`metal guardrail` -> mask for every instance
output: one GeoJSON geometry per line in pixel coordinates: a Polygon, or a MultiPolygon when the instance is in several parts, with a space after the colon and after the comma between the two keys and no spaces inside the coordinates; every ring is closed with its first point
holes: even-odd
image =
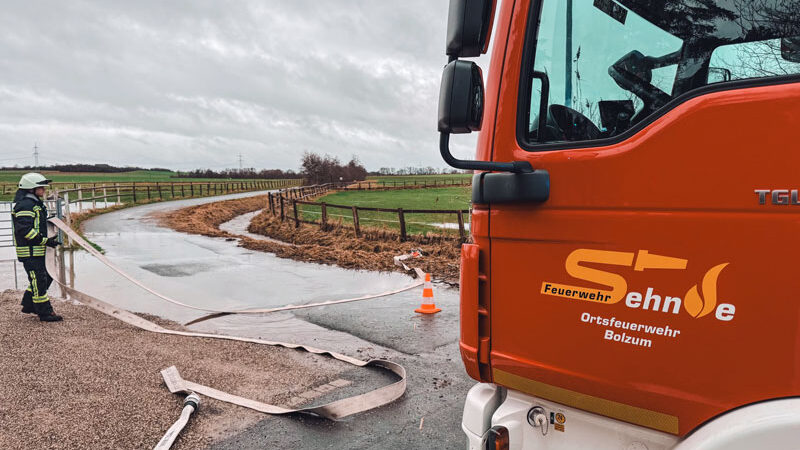
{"type": "MultiPolygon", "coordinates": [[[[13,202],[9,201],[0,201],[0,262],[10,262],[13,267],[15,289],[19,289],[18,276],[18,262],[14,248],[13,230],[11,214],[13,207],[13,202]]],[[[45,200],[45,204],[48,209],[50,216],[63,217],[63,202],[59,199],[45,200]]],[[[59,237],[61,240],[61,233],[59,230],[59,237]]]]}
{"type": "Polygon", "coordinates": [[[16,254],[13,250],[14,245],[12,233],[13,233],[11,214],[13,206],[12,202],[0,202],[0,262],[10,262],[13,267],[14,285],[15,289],[19,289],[18,280],[17,259],[16,254]]]}

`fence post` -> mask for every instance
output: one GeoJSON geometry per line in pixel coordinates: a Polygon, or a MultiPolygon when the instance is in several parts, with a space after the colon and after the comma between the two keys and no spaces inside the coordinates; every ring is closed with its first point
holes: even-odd
{"type": "Polygon", "coordinates": [[[180,186],[181,188],[181,197],[183,198],[185,197],[185,193],[184,188],[185,188],[185,184],[182,183],[180,186]]]}
{"type": "Polygon", "coordinates": [[[405,220],[404,213],[402,208],[398,208],[398,216],[400,225],[401,241],[405,241],[407,237],[406,232],[406,225],[405,220]]]}
{"type": "Polygon", "coordinates": [[[82,189],[79,188],[78,191],[78,211],[81,212],[82,210],[82,189]]]}
{"type": "Polygon", "coordinates": [[[190,182],[190,193],[191,197],[194,197],[194,187],[193,189],[194,183],[190,182]]]}
{"type": "Polygon", "coordinates": [[[281,221],[283,222],[285,219],[285,209],[284,205],[285,201],[284,202],[284,198],[282,195],[278,198],[280,198],[280,213],[281,221]]]}
{"type": "Polygon", "coordinates": [[[103,192],[104,208],[106,208],[108,207],[107,194],[107,189],[105,185],[103,187],[103,192]]]}
{"type": "Polygon", "coordinates": [[[465,239],[465,227],[464,222],[463,213],[460,209],[457,213],[459,230],[459,235],[461,240],[464,241],[465,239]]]}
{"type": "Polygon", "coordinates": [[[159,201],[163,201],[160,185],[160,183],[158,182],[156,182],[156,186],[158,191],[158,195],[159,201]]]}
{"type": "Polygon", "coordinates": [[[298,228],[299,228],[300,224],[298,214],[297,205],[297,201],[295,200],[292,201],[293,205],[293,210],[295,223],[295,227],[298,228]]]}
{"type": "Polygon", "coordinates": [[[71,227],[71,216],[69,198],[69,192],[65,192],[64,195],[65,209],[64,213],[67,225],[71,227]]]}
{"type": "Polygon", "coordinates": [[[269,193],[268,194],[268,199],[270,212],[273,216],[275,215],[274,202],[273,197],[271,192],[269,193]]]}
{"type": "Polygon", "coordinates": [[[93,183],[92,188],[92,209],[96,209],[96,183],[93,183]]]}
{"type": "Polygon", "coordinates": [[[137,200],[136,199],[136,185],[134,181],[132,184],[132,189],[133,203],[135,204],[137,200]]]}
{"type": "Polygon", "coordinates": [[[322,230],[326,230],[327,228],[327,206],[325,202],[321,203],[321,225],[320,225],[322,230]]]}
{"type": "Polygon", "coordinates": [[[119,183],[115,183],[115,187],[117,196],[117,204],[121,204],[122,203],[121,200],[120,192],[119,183]]]}
{"type": "Polygon", "coordinates": [[[360,227],[359,221],[358,210],[356,206],[352,206],[353,221],[354,225],[355,233],[356,237],[360,237],[361,236],[360,227]]]}

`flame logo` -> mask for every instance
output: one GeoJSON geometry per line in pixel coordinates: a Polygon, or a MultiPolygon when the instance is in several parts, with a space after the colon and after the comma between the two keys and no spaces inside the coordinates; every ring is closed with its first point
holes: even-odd
{"type": "Polygon", "coordinates": [[[713,311],[717,303],[717,282],[720,272],[730,263],[723,263],[711,268],[705,275],[702,282],[702,287],[703,297],[698,291],[698,286],[694,285],[685,295],[684,308],[692,317],[697,318],[703,317],[713,311]]]}

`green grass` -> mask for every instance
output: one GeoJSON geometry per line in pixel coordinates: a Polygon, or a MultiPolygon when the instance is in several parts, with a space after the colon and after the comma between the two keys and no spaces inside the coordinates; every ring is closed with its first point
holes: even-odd
{"type": "MultiPolygon", "coordinates": [[[[346,191],[338,192],[321,197],[317,202],[349,206],[412,210],[416,209],[465,210],[470,208],[471,191],[469,187],[454,187],[450,188],[437,188],[379,191],[346,191]]],[[[408,234],[417,234],[433,231],[442,232],[442,228],[430,224],[439,223],[458,223],[457,214],[439,214],[405,213],[408,234]]],[[[362,227],[390,228],[399,231],[399,214],[369,211],[359,211],[359,222],[362,227]]],[[[328,208],[328,217],[330,222],[341,221],[346,225],[352,226],[352,211],[335,208],[328,208]]],[[[303,220],[320,220],[321,210],[320,206],[299,205],[303,220]]],[[[457,234],[459,229],[455,228],[446,232],[457,234]]],[[[464,214],[464,221],[469,222],[469,214],[464,214]]]]}
{"type": "MultiPolygon", "coordinates": [[[[84,185],[83,197],[91,197],[91,184],[111,184],[115,183],[128,184],[133,182],[154,183],[158,182],[167,184],[163,187],[162,196],[166,199],[173,196],[168,192],[170,183],[202,182],[204,183],[249,182],[254,180],[237,180],[202,178],[178,178],[176,173],[171,171],[138,171],[115,173],[79,173],[45,171],[41,173],[56,183],[53,188],[60,190],[73,187],[72,185],[84,185]]],[[[0,170],[0,201],[12,200],[19,178],[27,171],[11,170],[0,170]]],[[[141,198],[146,198],[146,192],[137,193],[137,201],[141,198]]],[[[123,201],[131,201],[130,196],[123,195],[123,201]]],[[[186,196],[189,196],[189,187],[185,186],[186,196]]],[[[97,189],[97,195],[101,195],[103,189],[97,189]]],[[[106,193],[111,194],[113,188],[109,188],[106,193]]],[[[69,196],[74,199],[77,193],[73,193],[69,196]]],[[[183,197],[180,193],[176,192],[176,197],[183,197]]],[[[195,190],[200,189],[199,185],[195,186],[195,190]]],[[[201,189],[206,190],[205,185],[201,189]]]]}

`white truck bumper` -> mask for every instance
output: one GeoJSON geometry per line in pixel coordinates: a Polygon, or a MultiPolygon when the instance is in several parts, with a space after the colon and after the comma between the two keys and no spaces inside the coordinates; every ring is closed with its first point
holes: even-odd
{"type": "Polygon", "coordinates": [[[510,450],[545,449],[550,450],[573,449],[655,450],[672,448],[676,450],[747,450],[755,448],[767,448],[771,450],[800,448],[800,397],[766,401],[742,407],[721,415],[695,430],[682,440],[675,436],[590,413],[489,384],[474,385],[468,393],[463,414],[462,428],[467,436],[469,450],[482,450],[483,437],[489,429],[495,426],[503,426],[508,430],[510,450]],[[537,407],[541,408],[547,420],[546,426],[532,426],[528,420],[528,412],[537,407]]]}
{"type": "Polygon", "coordinates": [[[598,449],[654,450],[671,448],[679,441],[676,436],[629,424],[540,399],[518,392],[504,389],[492,384],[479,383],[471,388],[467,396],[462,423],[462,427],[468,439],[468,450],[481,450],[482,437],[492,426],[502,426],[508,429],[510,450],[533,449],[546,449],[553,450],[587,448],[598,449]],[[547,422],[543,426],[535,427],[528,422],[528,412],[535,407],[541,407],[547,422]]]}

